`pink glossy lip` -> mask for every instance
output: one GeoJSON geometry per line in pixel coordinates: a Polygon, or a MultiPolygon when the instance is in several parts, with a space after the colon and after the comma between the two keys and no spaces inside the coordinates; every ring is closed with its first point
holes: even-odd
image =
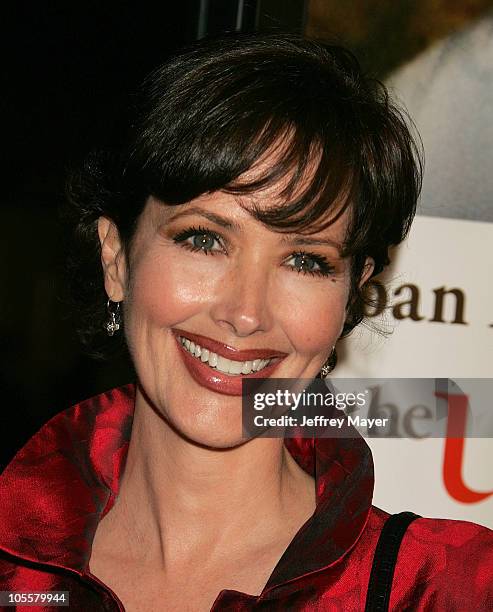
{"type": "Polygon", "coordinates": [[[252,349],[240,350],[207,337],[181,330],[173,329],[174,336],[180,336],[188,339],[196,344],[228,359],[239,361],[252,361],[256,359],[266,359],[278,357],[281,358],[287,356],[287,353],[268,348],[262,349],[252,349]]]}
{"type": "Polygon", "coordinates": [[[178,348],[183,361],[192,378],[200,385],[215,392],[227,395],[242,396],[242,380],[250,378],[266,378],[270,377],[286,354],[265,349],[238,351],[230,347],[199,335],[173,330],[178,348]],[[273,360],[270,364],[259,372],[253,372],[247,375],[230,375],[216,370],[192,355],[184,348],[179,339],[181,335],[218,354],[231,359],[234,353],[234,360],[243,361],[264,358],[272,358],[273,360]],[[243,357],[243,355],[255,355],[255,357],[243,357]],[[223,351],[216,350],[218,345],[223,351]],[[229,352],[223,349],[227,348],[229,352]],[[258,356],[265,355],[265,357],[258,356]]]}

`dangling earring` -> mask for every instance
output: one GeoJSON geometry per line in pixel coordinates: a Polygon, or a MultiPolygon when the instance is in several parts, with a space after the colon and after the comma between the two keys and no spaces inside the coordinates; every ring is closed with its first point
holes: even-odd
{"type": "Polygon", "coordinates": [[[334,345],[328,358],[322,367],[320,373],[322,378],[326,377],[333,371],[337,364],[337,355],[336,350],[334,345]]]}
{"type": "Polygon", "coordinates": [[[122,322],[121,318],[120,309],[120,302],[114,302],[108,299],[107,303],[107,307],[108,318],[104,326],[107,332],[108,336],[113,336],[120,328],[122,322]]]}

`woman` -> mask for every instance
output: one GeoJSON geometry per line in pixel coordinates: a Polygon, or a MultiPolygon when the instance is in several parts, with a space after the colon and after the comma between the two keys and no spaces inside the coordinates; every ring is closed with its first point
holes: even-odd
{"type": "MultiPolygon", "coordinates": [[[[359,436],[346,439],[241,437],[241,381],[251,378],[311,379],[334,368],[336,342],[362,320],[370,279],[388,264],[388,248],[404,239],[413,217],[420,184],[419,154],[403,118],[388,100],[384,87],[365,78],[350,53],[283,34],[204,42],[168,62],[148,78],[128,137],[119,152],[93,157],[69,185],[80,251],[102,261],[102,281],[83,282],[80,272],[74,273],[85,337],[97,335],[104,319],[107,335],[125,337],[137,376],[137,383],[102,394],[54,417],[17,455],[0,480],[3,591],[64,591],[73,610],[364,610],[375,548],[388,514],[371,506],[373,471],[369,448],[359,436]]],[[[492,595],[492,532],[470,523],[419,518],[410,525],[402,542],[390,598],[390,609],[445,610],[486,609],[492,595]]]]}

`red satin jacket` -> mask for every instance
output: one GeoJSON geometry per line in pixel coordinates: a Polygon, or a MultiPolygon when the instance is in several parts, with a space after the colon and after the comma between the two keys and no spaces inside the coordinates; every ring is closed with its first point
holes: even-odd
{"type": "MultiPolygon", "coordinates": [[[[69,591],[70,611],[90,612],[125,610],[117,595],[88,570],[92,542],[98,522],[111,508],[117,495],[132,427],[135,387],[128,385],[83,402],[55,416],[19,451],[0,477],[0,591],[30,592],[69,591]]],[[[317,506],[314,513],[292,540],[259,596],[225,589],[217,595],[212,611],[364,611],[369,576],[376,544],[387,513],[371,505],[373,486],[373,464],[369,447],[360,436],[349,439],[286,439],[285,444],[298,463],[316,479],[317,506]]],[[[397,562],[390,604],[390,610],[462,612],[493,610],[493,531],[465,521],[420,518],[412,523],[403,539],[397,562]]],[[[37,606],[27,610],[60,611],[68,608],[37,606]]]]}

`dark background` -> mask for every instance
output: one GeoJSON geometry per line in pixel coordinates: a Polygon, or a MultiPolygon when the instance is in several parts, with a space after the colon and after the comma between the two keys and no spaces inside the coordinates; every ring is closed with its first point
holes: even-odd
{"type": "Polygon", "coordinates": [[[52,415],[82,399],[131,380],[132,372],[124,357],[115,356],[108,362],[98,362],[82,354],[65,301],[63,274],[66,237],[57,212],[64,196],[64,184],[68,169],[76,164],[98,143],[104,143],[117,128],[120,111],[126,107],[128,97],[150,70],[161,63],[177,48],[200,37],[227,31],[249,31],[276,27],[301,31],[304,25],[305,3],[301,0],[280,1],[184,0],[145,7],[141,3],[63,2],[14,3],[1,11],[2,81],[1,111],[2,163],[0,269],[2,281],[0,295],[0,386],[2,393],[0,469],[8,462],[15,452],[52,415]]]}
{"type": "Polygon", "coordinates": [[[0,470],[17,450],[52,415],[85,398],[132,379],[131,369],[123,356],[99,363],[82,354],[65,301],[63,275],[66,234],[59,220],[58,209],[63,200],[64,184],[68,169],[76,164],[96,145],[105,142],[118,127],[119,115],[143,77],[177,48],[200,37],[227,31],[250,31],[276,28],[298,31],[320,40],[335,40],[353,49],[365,68],[381,78],[437,40],[458,29],[493,6],[493,0],[357,0],[348,3],[337,0],[184,0],[151,4],[56,0],[13,4],[0,10],[0,31],[2,94],[0,98],[2,158],[0,269],[0,388],[2,392],[0,470]]]}

